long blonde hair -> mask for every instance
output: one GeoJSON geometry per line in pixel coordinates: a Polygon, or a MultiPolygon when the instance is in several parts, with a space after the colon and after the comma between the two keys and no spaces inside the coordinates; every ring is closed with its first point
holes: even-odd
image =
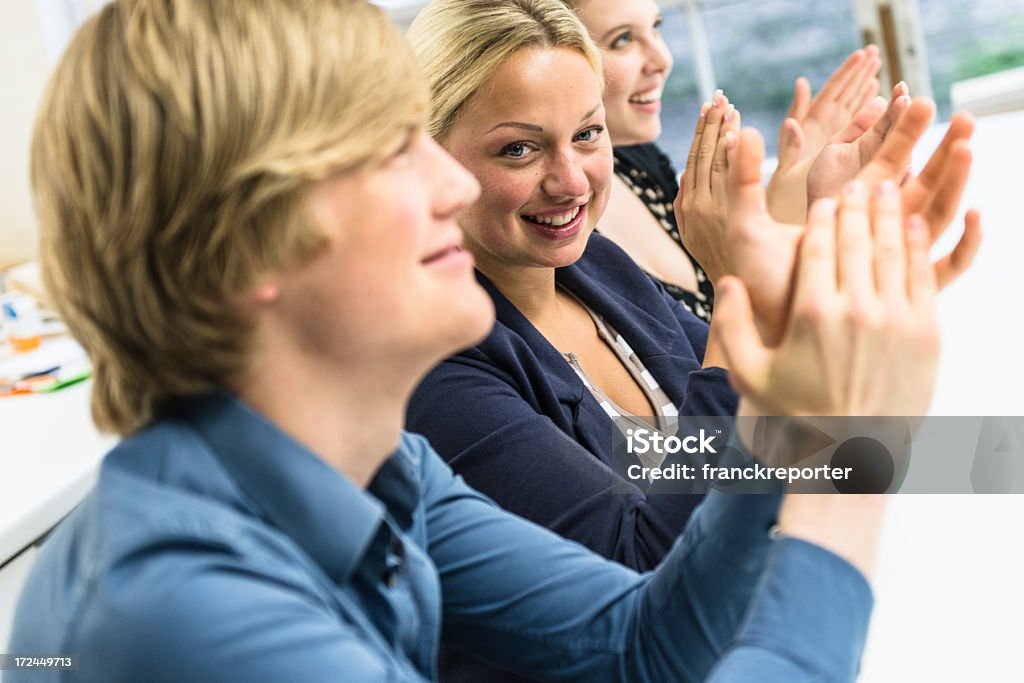
{"type": "Polygon", "coordinates": [[[524,48],[564,48],[577,51],[587,59],[602,84],[600,56],[585,27],[561,0],[433,0],[415,18],[407,34],[430,90],[429,133],[442,142],[465,104],[497,71],[509,56],[524,48]]]}
{"type": "Polygon", "coordinates": [[[303,261],[323,247],[325,238],[307,210],[306,191],[315,180],[375,160],[404,130],[422,120],[427,97],[410,51],[383,11],[362,0],[120,0],[105,7],[76,34],[48,86],[35,125],[30,172],[40,227],[44,278],[50,294],[76,337],[84,344],[96,369],[91,408],[98,427],[127,435],[148,423],[173,399],[202,392],[247,367],[252,323],[240,313],[239,296],[265,273],[303,261]]]}

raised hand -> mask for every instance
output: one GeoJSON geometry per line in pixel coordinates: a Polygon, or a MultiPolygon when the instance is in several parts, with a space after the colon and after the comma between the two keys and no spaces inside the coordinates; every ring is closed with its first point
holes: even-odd
{"type": "Polygon", "coordinates": [[[727,237],[730,246],[725,272],[742,278],[749,289],[762,333],[767,343],[774,343],[780,338],[786,315],[798,245],[803,232],[803,224],[777,222],[766,209],[766,193],[761,181],[761,167],[765,154],[764,141],[756,130],[749,128],[740,132],[738,146],[730,152],[728,189],[729,215],[727,223],[727,237]]]}
{"type": "Polygon", "coordinates": [[[853,179],[873,158],[910,104],[907,86],[902,81],[894,87],[890,104],[887,108],[883,99],[877,98],[864,107],[843,130],[836,134],[825,148],[811,161],[807,176],[806,201],[813,201],[818,198],[836,196],[843,185],[853,179]]]}
{"type": "Polygon", "coordinates": [[[787,164],[783,164],[783,153],[780,148],[779,165],[769,184],[767,198],[769,211],[777,220],[800,223],[804,221],[809,198],[834,195],[844,183],[852,180],[878,149],[910,103],[907,86],[901,81],[893,89],[889,107],[882,98],[872,98],[831,138],[828,144],[815,155],[787,164]],[[813,185],[814,193],[808,191],[813,185]]]}
{"type": "MultiPolygon", "coordinates": [[[[872,203],[865,181],[855,181],[846,187],[840,203],[825,198],[812,205],[799,251],[792,304],[779,344],[766,346],[755,324],[749,287],[737,278],[725,278],[718,284],[715,323],[721,326],[720,346],[727,359],[731,381],[741,395],[739,415],[746,417],[767,415],[910,416],[925,414],[934,388],[940,341],[934,306],[937,285],[935,271],[928,260],[929,236],[923,219],[915,214],[905,219],[898,190],[892,181],[881,182],[872,203]]],[[[872,576],[878,534],[885,506],[885,497],[868,495],[796,495],[788,493],[779,512],[779,532],[820,545],[848,560],[867,577],[872,576]]]]}
{"type": "MultiPolygon", "coordinates": [[[[776,219],[789,222],[804,223],[807,205],[806,190],[807,175],[813,160],[835,135],[848,127],[858,114],[871,105],[878,91],[878,80],[876,76],[881,63],[877,46],[869,45],[850,54],[845,61],[829,78],[816,97],[812,100],[809,82],[803,77],[797,80],[793,101],[780,129],[778,144],[778,164],[769,184],[768,194],[769,210],[776,219]]],[[[868,127],[875,122],[873,117],[868,127]]]]}
{"type": "MultiPolygon", "coordinates": [[[[974,129],[973,117],[965,113],[955,113],[951,119],[946,133],[919,176],[909,174],[912,150],[934,117],[935,105],[930,99],[918,98],[913,100],[878,150],[857,175],[871,188],[886,180],[902,183],[900,192],[905,213],[920,213],[925,220],[932,244],[944,233],[954,218],[969,175],[972,159],[969,141],[974,129]]],[[[934,265],[940,290],[956,279],[972,262],[981,241],[980,213],[973,210],[967,212],[962,236],[952,251],[934,265]]]]}
{"type": "Polygon", "coordinates": [[[791,163],[816,156],[834,135],[846,126],[854,115],[877,95],[879,84],[876,76],[881,65],[878,48],[874,44],[854,51],[830,76],[812,101],[810,83],[803,77],[797,79],[792,103],[780,131],[779,144],[779,156],[780,166],[791,163]]]}
{"type": "MultiPolygon", "coordinates": [[[[770,346],[778,343],[784,331],[793,287],[797,248],[804,230],[802,225],[776,221],[768,214],[760,170],[764,155],[764,142],[755,130],[747,129],[740,132],[739,143],[729,156],[729,219],[727,223],[727,238],[730,244],[727,272],[738,276],[745,282],[764,343],[770,346]]],[[[899,190],[905,212],[922,214],[932,242],[942,233],[952,220],[968,176],[971,158],[966,139],[970,134],[969,118],[954,117],[950,130],[920,176],[907,179],[899,190]]],[[[911,150],[930,120],[933,105],[927,101],[913,101],[875,156],[861,171],[858,177],[872,190],[885,180],[896,183],[905,176],[911,150]]],[[[967,213],[964,235],[952,253],[933,264],[939,287],[947,285],[968,267],[980,242],[980,219],[977,211],[967,213]]]]}
{"type": "Polygon", "coordinates": [[[926,412],[933,391],[940,339],[933,305],[938,281],[928,258],[930,240],[924,219],[916,214],[905,218],[897,186],[890,181],[881,182],[871,202],[866,182],[858,180],[848,185],[839,204],[828,198],[813,204],[799,251],[792,303],[779,344],[766,346],[757,329],[751,300],[752,288],[737,278],[725,278],[719,284],[716,317],[722,331],[721,346],[728,359],[732,382],[747,404],[743,414],[792,415],[920,415],[926,412]]]}
{"type": "Polygon", "coordinates": [[[673,204],[677,222],[684,245],[714,282],[716,278],[728,272],[725,263],[729,246],[726,242],[725,229],[728,213],[728,150],[735,147],[740,129],[740,114],[720,90],[709,103],[705,103],[700,112],[686,167],[680,181],[680,190],[673,204]]]}

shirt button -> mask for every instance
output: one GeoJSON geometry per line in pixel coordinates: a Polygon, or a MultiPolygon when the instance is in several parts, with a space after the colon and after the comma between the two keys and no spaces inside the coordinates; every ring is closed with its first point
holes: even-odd
{"type": "Polygon", "coordinates": [[[404,544],[400,538],[396,537],[390,541],[386,557],[386,566],[383,577],[384,581],[388,588],[395,588],[399,580],[399,572],[404,560],[405,553],[404,544]]]}

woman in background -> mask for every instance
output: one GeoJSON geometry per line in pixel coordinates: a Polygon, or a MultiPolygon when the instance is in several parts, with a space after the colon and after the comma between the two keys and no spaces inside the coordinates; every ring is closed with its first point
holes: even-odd
{"type": "MultiPolygon", "coordinates": [[[[739,129],[739,113],[719,90],[701,110],[680,190],[673,164],[655,142],[661,134],[661,97],[674,62],[661,34],[661,10],[653,0],[566,0],[583,22],[601,52],[605,83],[604,97],[608,134],[614,147],[614,173],[608,205],[598,230],[618,245],[700,319],[710,321],[714,298],[714,284],[692,251],[700,223],[709,224],[702,231],[718,231],[725,219],[726,140],[718,141],[739,129]],[[693,226],[687,236],[672,206],[679,195],[680,216],[693,226]]],[[[806,78],[798,81],[796,94],[780,140],[785,159],[780,160],[780,178],[787,175],[793,154],[801,158],[814,158],[832,136],[851,121],[854,114],[877,94],[878,82],[874,76],[880,66],[877,48],[871,46],[853,52],[812,102],[806,78]]],[[[790,195],[805,193],[807,168],[801,178],[772,183],[768,198],[770,209],[793,201],[790,195]]]]}

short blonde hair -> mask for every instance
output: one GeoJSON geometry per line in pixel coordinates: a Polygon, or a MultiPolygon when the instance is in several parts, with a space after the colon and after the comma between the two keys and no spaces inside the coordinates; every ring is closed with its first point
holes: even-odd
{"type": "Polygon", "coordinates": [[[410,51],[384,12],[362,0],[120,0],[105,7],[76,34],[48,86],[35,125],[30,172],[41,235],[41,254],[46,287],[75,336],[84,344],[95,368],[92,413],[99,428],[125,435],[145,426],[176,398],[201,393],[246,369],[250,354],[252,323],[241,313],[240,295],[267,273],[303,262],[323,247],[326,239],[308,211],[307,191],[316,180],[379,159],[403,132],[423,119],[427,97],[410,51]]]}
{"type": "Polygon", "coordinates": [[[600,54],[580,20],[561,0],[433,0],[417,16],[408,30],[407,35],[430,89],[430,112],[428,118],[428,130],[435,139],[443,141],[465,104],[498,70],[513,53],[526,48],[556,49],[563,48],[577,51],[587,59],[602,84],[600,54]]]}

